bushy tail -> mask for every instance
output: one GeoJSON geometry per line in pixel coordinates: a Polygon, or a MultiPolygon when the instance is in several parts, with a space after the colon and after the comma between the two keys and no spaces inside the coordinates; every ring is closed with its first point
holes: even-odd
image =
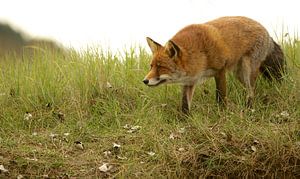
{"type": "Polygon", "coordinates": [[[263,77],[271,81],[274,79],[277,81],[281,81],[286,70],[285,67],[286,65],[283,52],[280,46],[272,39],[274,46],[272,51],[267,55],[266,60],[262,62],[262,64],[260,68],[261,74],[262,72],[263,77]]]}

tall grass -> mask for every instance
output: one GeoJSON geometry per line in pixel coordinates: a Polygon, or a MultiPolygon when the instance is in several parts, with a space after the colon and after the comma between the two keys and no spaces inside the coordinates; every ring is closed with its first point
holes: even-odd
{"type": "Polygon", "coordinates": [[[27,177],[98,177],[143,178],[232,176],[255,177],[261,176],[278,177],[299,177],[300,171],[299,136],[300,102],[299,71],[300,57],[299,40],[289,39],[282,44],[287,60],[288,71],[282,84],[271,83],[260,78],[257,84],[255,105],[252,111],[244,107],[245,91],[238,81],[228,74],[229,105],[227,110],[220,109],[214,99],[214,82],[210,80],[202,86],[198,86],[193,101],[191,116],[183,121],[179,112],[181,87],[174,85],[163,86],[156,88],[149,88],[143,85],[141,81],[149,68],[150,55],[142,48],[130,49],[121,54],[117,55],[99,48],[91,48],[85,51],[78,52],[71,50],[64,53],[55,53],[49,50],[36,49],[30,53],[25,53],[21,59],[11,56],[1,59],[0,84],[0,162],[10,172],[0,173],[0,177],[15,177],[19,175],[27,177]],[[127,124],[141,126],[141,129],[132,133],[122,127],[127,124]],[[101,172],[98,168],[104,163],[109,163],[112,167],[107,173],[101,172]],[[77,149],[73,141],[81,141],[85,146],[84,150],[77,149]],[[120,149],[113,149],[114,142],[122,145],[120,149]],[[111,155],[105,156],[104,151],[112,151],[111,155]],[[26,119],[26,113],[31,113],[32,117],[26,119]],[[153,157],[147,152],[154,152],[153,157]]]}

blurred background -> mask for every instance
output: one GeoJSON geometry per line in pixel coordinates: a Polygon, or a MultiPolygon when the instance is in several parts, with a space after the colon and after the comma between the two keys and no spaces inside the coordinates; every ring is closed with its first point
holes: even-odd
{"type": "Polygon", "coordinates": [[[180,29],[185,26],[192,23],[202,23],[221,16],[236,15],[247,16],[260,22],[268,29],[272,36],[279,36],[283,33],[288,33],[295,37],[297,31],[300,26],[300,21],[297,19],[298,1],[294,0],[275,0],[271,1],[253,0],[242,1],[238,0],[127,0],[76,0],[72,1],[64,0],[28,0],[24,1],[16,0],[0,0],[0,54],[10,49],[20,50],[22,46],[35,45],[49,46],[53,48],[69,47],[79,50],[97,46],[115,51],[139,45],[146,46],[145,36],[150,36],[155,40],[163,44],[170,38],[180,29]]]}

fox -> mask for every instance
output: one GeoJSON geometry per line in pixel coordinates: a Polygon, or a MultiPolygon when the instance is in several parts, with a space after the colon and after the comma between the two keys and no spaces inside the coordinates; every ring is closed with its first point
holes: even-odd
{"type": "Polygon", "coordinates": [[[241,16],[225,16],[200,24],[191,24],[178,31],[164,46],[148,37],[146,39],[152,53],[152,59],[150,65],[150,70],[143,80],[144,84],[150,87],[155,87],[160,85],[177,83],[182,85],[182,100],[181,109],[184,114],[189,114],[196,84],[203,84],[208,78],[214,77],[216,88],[215,94],[217,103],[225,107],[227,103],[226,78],[227,72],[233,72],[235,76],[242,84],[245,88],[246,92],[246,106],[252,107],[254,98],[255,83],[259,74],[271,81],[275,80],[280,82],[283,78],[285,69],[285,63],[284,54],[279,44],[276,43],[263,25],[256,21],[247,17],[241,16]]]}

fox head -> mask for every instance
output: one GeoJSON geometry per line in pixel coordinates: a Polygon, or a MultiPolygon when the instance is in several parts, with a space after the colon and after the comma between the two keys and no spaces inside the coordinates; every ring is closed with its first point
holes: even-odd
{"type": "Polygon", "coordinates": [[[147,37],[147,42],[153,54],[153,55],[150,66],[150,71],[146,76],[143,81],[145,85],[152,86],[157,86],[161,84],[172,83],[180,82],[178,80],[180,76],[180,73],[177,62],[181,56],[181,51],[179,47],[173,41],[169,40],[165,46],[163,46],[151,39],[152,38],[147,37]]]}

